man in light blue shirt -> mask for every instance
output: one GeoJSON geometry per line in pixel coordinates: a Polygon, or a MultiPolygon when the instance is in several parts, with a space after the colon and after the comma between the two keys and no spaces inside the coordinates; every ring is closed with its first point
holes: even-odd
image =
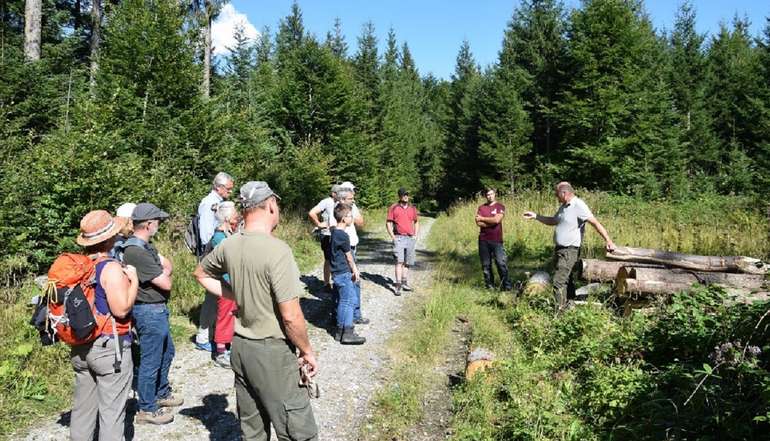
{"type": "MultiPolygon", "coordinates": [[[[211,192],[202,199],[198,207],[198,225],[202,248],[210,241],[218,225],[215,215],[217,204],[228,198],[234,187],[234,180],[230,175],[224,172],[219,172],[214,178],[211,192]]],[[[217,297],[207,292],[200,311],[198,332],[195,341],[195,345],[199,350],[212,351],[210,340],[213,333],[213,327],[216,322],[217,310],[217,297]]]]}

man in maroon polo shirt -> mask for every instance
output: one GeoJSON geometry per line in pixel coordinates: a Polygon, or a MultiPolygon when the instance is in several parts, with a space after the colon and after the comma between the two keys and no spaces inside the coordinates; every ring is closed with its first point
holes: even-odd
{"type": "Polygon", "coordinates": [[[417,209],[409,203],[409,192],[403,187],[398,190],[399,202],[389,207],[387,215],[386,229],[394,244],[394,253],[396,258],[395,271],[395,295],[400,296],[402,291],[413,291],[407,281],[408,268],[415,264],[415,250],[416,236],[419,230],[418,215],[417,209]]]}
{"type": "Polygon", "coordinates": [[[496,201],[496,193],[494,189],[486,188],[485,195],[487,202],[478,207],[475,222],[480,228],[478,244],[485,286],[489,289],[495,289],[494,276],[492,271],[491,260],[495,260],[499,276],[501,280],[501,289],[506,291],[512,288],[507,266],[507,256],[503,244],[503,235],[502,222],[505,212],[505,206],[496,201]]]}

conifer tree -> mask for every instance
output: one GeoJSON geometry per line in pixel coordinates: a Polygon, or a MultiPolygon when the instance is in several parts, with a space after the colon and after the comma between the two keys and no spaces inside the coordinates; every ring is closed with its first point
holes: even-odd
{"type": "Polygon", "coordinates": [[[336,17],[334,23],[333,30],[327,33],[326,42],[326,46],[329,47],[334,55],[341,59],[346,59],[347,57],[348,46],[343,33],[340,17],[336,17]]]}

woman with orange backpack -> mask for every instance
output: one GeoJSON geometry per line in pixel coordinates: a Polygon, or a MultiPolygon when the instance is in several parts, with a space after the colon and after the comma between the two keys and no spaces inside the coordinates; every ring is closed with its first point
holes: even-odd
{"type": "Polygon", "coordinates": [[[95,339],[87,343],[72,346],[71,359],[75,373],[74,395],[70,426],[70,436],[73,441],[93,440],[98,416],[100,441],[123,440],[126,405],[130,390],[133,374],[133,364],[130,352],[131,340],[131,311],[137,295],[138,281],[135,268],[131,266],[124,267],[117,261],[109,257],[117,234],[125,225],[125,219],[111,216],[106,210],[94,210],[85,215],[80,222],[80,233],[75,241],[83,247],[93,267],[93,276],[90,281],[94,294],[92,306],[96,324],[95,339]]]}

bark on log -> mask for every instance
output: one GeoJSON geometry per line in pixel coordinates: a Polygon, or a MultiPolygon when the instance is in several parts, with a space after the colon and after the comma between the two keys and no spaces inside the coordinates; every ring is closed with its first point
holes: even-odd
{"type": "Polygon", "coordinates": [[[767,274],[770,265],[758,259],[742,256],[702,256],[678,253],[652,249],[625,247],[618,247],[611,253],[607,253],[606,258],[614,260],[663,264],[697,271],[716,272],[737,272],[762,275],[767,274]]]}
{"type": "Polygon", "coordinates": [[[635,266],[624,266],[618,273],[618,280],[625,278],[635,279],[638,281],[657,281],[667,283],[685,284],[690,285],[694,284],[717,285],[727,288],[736,288],[754,290],[759,290],[769,286],[763,275],[707,272],[692,271],[680,269],[660,269],[639,267],[635,266]]]}
{"type": "MultiPolygon", "coordinates": [[[[630,264],[628,262],[618,261],[606,261],[594,259],[581,259],[581,278],[586,281],[591,282],[615,282],[619,269],[630,264]]],[[[659,264],[647,264],[641,263],[633,266],[656,268],[664,268],[664,266],[659,264]]]]}
{"type": "Polygon", "coordinates": [[[25,0],[25,7],[24,30],[24,54],[26,60],[32,62],[40,60],[41,56],[42,15],[42,0],[25,0]]]}
{"type": "MultiPolygon", "coordinates": [[[[677,292],[688,291],[693,288],[693,284],[678,282],[667,282],[656,280],[641,280],[630,278],[623,278],[624,269],[621,269],[616,286],[616,293],[619,297],[624,298],[642,299],[656,297],[662,295],[669,295],[677,292]]],[[[724,287],[728,299],[735,299],[735,302],[750,303],[756,301],[763,301],[767,295],[767,291],[759,291],[746,288],[724,287]]]]}

